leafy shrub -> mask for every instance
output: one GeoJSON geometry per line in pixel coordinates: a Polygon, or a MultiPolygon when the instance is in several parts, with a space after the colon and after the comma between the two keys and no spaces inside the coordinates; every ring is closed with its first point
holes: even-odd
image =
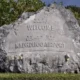
{"type": "Polygon", "coordinates": [[[0,26],[6,24],[8,24],[16,20],[21,14],[22,13],[25,11],[29,12],[36,11],[45,5],[44,4],[44,3],[41,2],[41,0],[0,0],[0,26]]]}
{"type": "Polygon", "coordinates": [[[80,25],[80,7],[74,6],[67,6],[66,8],[71,10],[78,21],[80,25]]]}
{"type": "Polygon", "coordinates": [[[70,9],[74,14],[77,19],[80,19],[80,7],[74,6],[67,6],[66,8],[70,9]]]}

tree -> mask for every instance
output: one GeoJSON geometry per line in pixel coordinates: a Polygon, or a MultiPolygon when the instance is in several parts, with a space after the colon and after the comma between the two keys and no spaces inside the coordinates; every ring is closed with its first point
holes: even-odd
{"type": "Polygon", "coordinates": [[[74,6],[67,6],[66,8],[71,10],[78,21],[80,25],[80,7],[74,6]]]}
{"type": "Polygon", "coordinates": [[[19,18],[19,17],[24,11],[31,12],[37,11],[39,9],[45,5],[44,2],[43,4],[41,0],[0,0],[0,26],[6,24],[8,24],[14,21],[18,18],[19,18]]]}
{"type": "Polygon", "coordinates": [[[74,14],[77,19],[80,19],[80,7],[74,6],[67,6],[66,8],[71,10],[74,14]]]}

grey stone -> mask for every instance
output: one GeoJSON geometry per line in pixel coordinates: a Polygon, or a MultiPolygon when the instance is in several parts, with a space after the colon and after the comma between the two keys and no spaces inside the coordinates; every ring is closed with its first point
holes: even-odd
{"type": "Polygon", "coordinates": [[[78,19],[79,27],[80,25],[80,19],[78,19]]]}
{"type": "MultiPolygon", "coordinates": [[[[0,28],[0,49],[4,52],[1,52],[1,57],[3,57],[3,58],[6,57],[6,60],[1,62],[5,65],[5,68],[2,69],[2,63],[0,66],[2,70],[12,72],[16,72],[35,73],[51,73],[55,72],[56,73],[60,72],[67,73],[79,73],[80,71],[80,49],[79,51],[80,45],[80,29],[79,25],[72,12],[64,8],[63,6],[59,5],[52,4],[50,7],[45,7],[39,11],[34,14],[35,13],[24,12],[21,16],[16,22],[12,23],[9,25],[5,25],[1,27],[0,28]]],[[[2,61],[3,59],[1,58],[1,59],[2,61]]]]}
{"type": "Polygon", "coordinates": [[[1,49],[0,50],[0,70],[1,72],[5,72],[5,68],[6,60],[6,55],[7,55],[5,51],[1,49]]]}
{"type": "Polygon", "coordinates": [[[36,12],[23,12],[19,19],[18,18],[18,22],[22,22],[27,19],[32,15],[36,14],[36,12]]]}

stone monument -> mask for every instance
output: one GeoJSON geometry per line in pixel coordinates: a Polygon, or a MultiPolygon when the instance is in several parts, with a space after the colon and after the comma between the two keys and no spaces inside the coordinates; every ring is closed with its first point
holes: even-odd
{"type": "Polygon", "coordinates": [[[39,11],[35,14],[34,14],[27,19],[18,24],[13,24],[6,26],[1,27],[0,31],[1,30],[3,30],[3,37],[1,37],[1,45],[0,45],[2,50],[6,52],[6,61],[5,66],[7,71],[14,72],[18,72],[35,73],[45,73],[62,72],[71,72],[78,73],[80,68],[79,55],[79,41],[80,29],[76,19],[75,18],[71,12],[63,7],[59,5],[54,5],[54,4],[49,7],[45,7],[39,11]]]}

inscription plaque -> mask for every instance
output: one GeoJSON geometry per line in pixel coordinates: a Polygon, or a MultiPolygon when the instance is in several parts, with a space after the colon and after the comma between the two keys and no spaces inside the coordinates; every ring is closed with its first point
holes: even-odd
{"type": "Polygon", "coordinates": [[[79,36],[77,32],[79,28],[80,31],[80,29],[77,23],[75,18],[72,16],[73,14],[64,8],[60,6],[58,6],[54,4],[53,7],[46,7],[41,10],[37,13],[31,16],[26,20],[25,20],[21,23],[11,27],[10,29],[5,27],[6,26],[0,28],[2,33],[1,40],[1,46],[0,46],[2,50],[2,56],[0,61],[3,61],[6,67],[3,66],[3,69],[2,67],[1,68],[3,72],[5,69],[3,70],[5,67],[7,72],[8,69],[10,72],[18,72],[35,73],[47,73],[62,72],[67,73],[65,72],[74,73],[72,72],[78,73],[78,72],[80,69],[80,58],[78,54],[76,53],[80,53],[79,50],[78,46],[80,46],[75,40],[77,40],[76,37],[80,37],[79,36]],[[6,58],[7,59],[5,63],[4,61],[5,61],[3,57],[4,57],[4,52],[6,52],[7,53],[6,58]],[[76,30],[71,30],[70,28],[74,29],[76,30]],[[6,29],[8,30],[5,30],[6,29]]]}
{"type": "MultiPolygon", "coordinates": [[[[42,53],[43,50],[43,54],[45,50],[48,53],[58,52],[59,54],[59,51],[64,51],[62,52],[68,51],[68,52],[72,50],[73,49],[73,45],[71,44],[73,44],[70,38],[66,38],[68,37],[65,35],[63,27],[64,27],[65,21],[64,23],[63,19],[59,18],[61,17],[59,13],[59,15],[58,18],[54,12],[53,15],[52,15],[45,17],[45,13],[43,12],[39,12],[41,13],[36,14],[34,18],[30,20],[31,16],[29,19],[28,21],[28,19],[18,26],[15,26],[15,29],[12,30],[7,37],[5,47],[5,51],[6,49],[7,53],[12,54],[10,53],[16,54],[14,53],[18,54],[20,53],[24,54],[24,52],[26,52],[25,54],[27,54],[27,52],[35,53],[39,52],[37,53],[42,53]],[[56,20],[55,18],[56,16],[56,20]]],[[[46,13],[46,15],[49,15],[49,13],[46,13]]],[[[33,14],[32,18],[34,16],[33,14]]]]}

